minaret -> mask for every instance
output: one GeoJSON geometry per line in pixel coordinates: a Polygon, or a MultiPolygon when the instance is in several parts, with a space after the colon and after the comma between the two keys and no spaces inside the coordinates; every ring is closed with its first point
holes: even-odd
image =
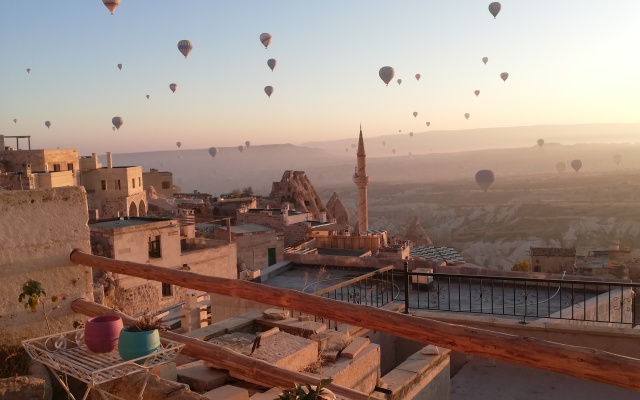
{"type": "Polygon", "coordinates": [[[357,154],[357,167],[353,178],[358,190],[358,233],[361,234],[368,230],[368,215],[367,192],[367,186],[369,182],[369,178],[366,174],[366,157],[361,126],[360,125],[360,130],[357,154]]]}

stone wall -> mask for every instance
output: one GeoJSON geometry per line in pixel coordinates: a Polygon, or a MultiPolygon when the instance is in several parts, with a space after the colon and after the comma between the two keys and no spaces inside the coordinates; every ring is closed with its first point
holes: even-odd
{"type": "Polygon", "coordinates": [[[0,173],[0,187],[6,190],[28,190],[35,188],[34,174],[29,174],[13,173],[0,173]]]}
{"type": "Polygon", "coordinates": [[[73,149],[67,149],[41,150],[22,150],[0,151],[0,160],[4,161],[9,167],[9,171],[17,172],[22,170],[22,164],[31,164],[32,171],[36,172],[55,171],[54,165],[59,163],[60,171],[66,171],[71,169],[67,164],[73,164],[73,171],[79,171],[79,159],[77,150],[73,149]]]}
{"type": "MultiPolygon", "coordinates": [[[[58,308],[50,312],[49,319],[52,331],[57,332],[73,329],[73,321],[84,318],[74,313],[70,307],[71,302],[78,298],[93,299],[91,269],[74,265],[69,260],[69,254],[73,249],[78,248],[86,252],[90,251],[86,197],[83,189],[78,187],[20,191],[0,191],[0,269],[3,289],[0,293],[0,330],[4,335],[5,340],[15,343],[24,339],[47,335],[47,328],[41,312],[32,313],[24,308],[24,304],[17,301],[22,289],[22,285],[30,279],[41,282],[48,296],[58,295],[66,298],[57,303],[58,308]]],[[[51,309],[51,303],[47,301],[47,308],[51,309]]]]}
{"type": "Polygon", "coordinates": [[[285,217],[281,214],[279,210],[273,210],[272,214],[266,213],[244,212],[237,212],[237,225],[252,223],[271,227],[284,232],[284,246],[289,247],[298,245],[302,243],[306,240],[306,236],[310,229],[310,224],[307,222],[301,222],[286,224],[285,217]]]}

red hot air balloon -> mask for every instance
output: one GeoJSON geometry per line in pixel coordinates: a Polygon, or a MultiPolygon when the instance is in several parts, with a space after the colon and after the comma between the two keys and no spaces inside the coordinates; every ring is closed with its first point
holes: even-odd
{"type": "Polygon", "coordinates": [[[107,7],[112,15],[117,7],[119,6],[120,2],[120,0],[103,0],[103,4],[107,7]]]}
{"type": "Polygon", "coordinates": [[[193,43],[188,40],[183,40],[179,41],[177,46],[179,51],[184,55],[185,59],[186,59],[189,54],[192,50],[193,48],[193,43]]]}
{"type": "Polygon", "coordinates": [[[478,185],[486,192],[492,185],[495,181],[495,174],[490,170],[480,170],[475,174],[475,179],[478,185]]]}

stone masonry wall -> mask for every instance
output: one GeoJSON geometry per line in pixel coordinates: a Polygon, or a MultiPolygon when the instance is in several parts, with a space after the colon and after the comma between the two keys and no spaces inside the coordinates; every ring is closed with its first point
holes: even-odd
{"type": "MultiPolygon", "coordinates": [[[[31,279],[41,282],[48,296],[62,295],[66,298],[58,302],[56,309],[50,312],[49,319],[52,331],[59,332],[73,329],[73,321],[85,318],[72,312],[70,305],[73,300],[82,297],[93,300],[91,268],[73,265],[69,259],[70,252],[76,248],[90,253],[87,207],[84,189],[78,186],[52,189],[23,191],[0,191],[0,271],[3,289],[0,293],[0,331],[3,341],[16,344],[19,340],[48,335],[42,312],[33,313],[25,309],[24,304],[17,301],[24,283],[31,279]]],[[[51,309],[51,303],[47,302],[47,308],[51,309]]]]}
{"type": "Polygon", "coordinates": [[[307,232],[311,229],[307,222],[302,222],[286,225],[282,214],[280,214],[279,210],[274,210],[272,215],[264,213],[237,212],[237,225],[252,223],[271,227],[284,232],[284,246],[287,247],[295,246],[305,241],[307,232]]]}

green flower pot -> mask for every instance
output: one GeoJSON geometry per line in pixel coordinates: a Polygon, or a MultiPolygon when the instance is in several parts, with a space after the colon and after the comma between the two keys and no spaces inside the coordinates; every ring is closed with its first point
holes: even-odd
{"type": "Polygon", "coordinates": [[[145,356],[154,353],[160,346],[160,338],[158,330],[139,332],[131,332],[128,326],[123,328],[120,334],[118,344],[118,352],[123,360],[127,361],[145,356]]]}

